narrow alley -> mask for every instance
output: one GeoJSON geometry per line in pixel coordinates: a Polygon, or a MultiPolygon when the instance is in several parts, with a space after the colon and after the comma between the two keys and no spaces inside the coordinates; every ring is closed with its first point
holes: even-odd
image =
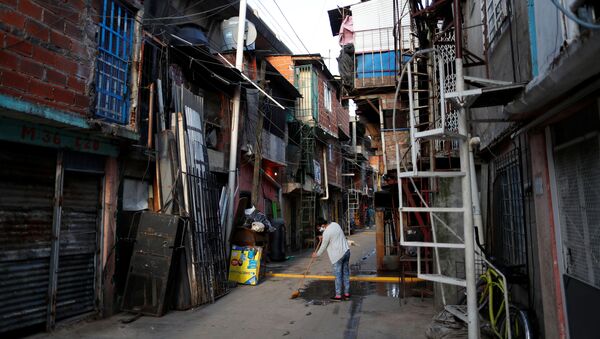
{"type": "Polygon", "coordinates": [[[246,337],[265,338],[598,339],[598,315],[589,306],[600,304],[600,25],[600,2],[583,0],[0,0],[0,338],[227,338],[246,337]]]}
{"type": "MultiPolygon", "coordinates": [[[[240,285],[213,304],[205,305],[193,310],[171,312],[160,318],[145,316],[126,324],[121,322],[133,318],[133,314],[121,314],[104,320],[66,325],[50,334],[35,335],[31,338],[192,338],[196,337],[213,338],[254,337],[259,338],[425,338],[424,333],[434,313],[431,299],[412,296],[413,291],[408,291],[406,299],[401,299],[402,294],[399,283],[352,282],[352,300],[337,302],[328,300],[333,290],[333,282],[307,279],[298,299],[290,299],[290,295],[298,286],[298,279],[268,277],[257,286],[240,285]]],[[[364,231],[348,237],[357,244],[351,248],[352,275],[373,275],[375,271],[375,231],[364,231]]],[[[267,264],[267,271],[282,273],[303,273],[310,258],[310,252],[303,252],[288,262],[267,264]]],[[[315,275],[331,275],[331,266],[324,256],[318,260],[309,273],[315,275]]]]}

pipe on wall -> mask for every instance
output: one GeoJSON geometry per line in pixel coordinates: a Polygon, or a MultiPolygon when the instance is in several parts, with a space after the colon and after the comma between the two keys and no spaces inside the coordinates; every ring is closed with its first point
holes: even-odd
{"type": "Polygon", "coordinates": [[[325,196],[320,198],[322,200],[328,200],[329,198],[328,179],[328,171],[326,155],[325,150],[323,150],[323,154],[324,174],[324,180],[325,192],[326,192],[325,196]]]}
{"type": "Polygon", "coordinates": [[[526,90],[520,97],[509,104],[505,108],[505,112],[510,115],[532,113],[537,110],[566,94],[567,92],[594,75],[600,73],[600,64],[597,60],[600,50],[600,34],[595,32],[590,34],[589,38],[581,39],[576,40],[563,51],[561,56],[557,57],[552,65],[552,68],[534,79],[528,84],[526,90]]]}

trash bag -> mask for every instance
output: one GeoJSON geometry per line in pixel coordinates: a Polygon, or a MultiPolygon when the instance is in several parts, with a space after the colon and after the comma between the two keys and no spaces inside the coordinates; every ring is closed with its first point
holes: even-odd
{"type": "Polygon", "coordinates": [[[260,222],[255,222],[257,221],[253,222],[252,222],[251,226],[251,230],[255,232],[263,232],[265,228],[264,224],[260,222]]]}
{"type": "MultiPolygon", "coordinates": [[[[245,221],[244,226],[248,228],[252,228],[252,223],[257,222],[262,223],[264,226],[263,231],[274,232],[275,228],[272,226],[270,221],[266,215],[253,206],[252,207],[244,210],[246,220],[245,221]]],[[[259,230],[255,232],[260,232],[259,230]]]]}
{"type": "Polygon", "coordinates": [[[343,46],[337,59],[338,63],[338,68],[344,87],[351,89],[354,87],[354,44],[348,44],[343,46]]]}
{"type": "Polygon", "coordinates": [[[286,259],[285,246],[286,232],[284,223],[283,219],[275,219],[272,224],[276,231],[269,234],[269,244],[270,242],[269,251],[269,256],[272,261],[285,261],[286,259]]]}
{"type": "Polygon", "coordinates": [[[467,324],[462,321],[446,310],[443,310],[433,318],[431,323],[425,333],[427,338],[432,339],[447,339],[468,338],[468,329],[467,324]]]}

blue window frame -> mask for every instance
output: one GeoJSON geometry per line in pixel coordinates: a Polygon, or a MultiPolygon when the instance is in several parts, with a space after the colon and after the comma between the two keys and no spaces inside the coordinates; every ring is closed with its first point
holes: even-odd
{"type": "Polygon", "coordinates": [[[133,13],[114,0],[103,0],[103,14],[99,25],[100,29],[96,75],[96,88],[97,92],[96,115],[105,120],[121,124],[127,124],[129,119],[129,80],[134,24],[133,13]]]}

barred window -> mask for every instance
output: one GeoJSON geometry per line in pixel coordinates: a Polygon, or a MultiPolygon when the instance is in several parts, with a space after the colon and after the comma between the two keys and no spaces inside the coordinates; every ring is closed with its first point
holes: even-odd
{"type": "Polygon", "coordinates": [[[486,7],[487,24],[488,36],[488,41],[492,41],[501,29],[502,25],[508,14],[506,0],[487,0],[486,7]]]}
{"type": "Polygon", "coordinates": [[[524,207],[525,201],[521,171],[521,153],[518,147],[493,160],[495,172],[493,187],[493,213],[492,242],[492,254],[504,267],[510,267],[516,273],[525,273],[527,268],[527,248],[524,207]]]}
{"type": "Polygon", "coordinates": [[[133,13],[124,7],[118,2],[111,0],[103,0],[102,16],[99,24],[100,28],[98,46],[98,54],[96,72],[96,89],[97,93],[96,104],[96,116],[108,121],[121,124],[127,124],[129,119],[129,80],[134,24],[134,18],[133,13]]]}

